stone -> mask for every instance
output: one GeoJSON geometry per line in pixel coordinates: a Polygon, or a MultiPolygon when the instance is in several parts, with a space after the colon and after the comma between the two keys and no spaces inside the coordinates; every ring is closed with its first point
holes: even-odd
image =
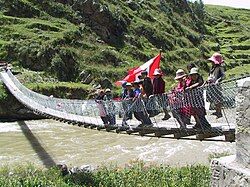
{"type": "Polygon", "coordinates": [[[76,166],[68,170],[70,175],[74,174],[85,173],[94,172],[92,171],[96,170],[96,168],[90,165],[83,165],[80,167],[76,167],[76,166]]]}
{"type": "Polygon", "coordinates": [[[237,107],[236,112],[237,110],[236,129],[236,154],[228,157],[223,157],[218,159],[214,159],[211,163],[212,174],[211,181],[211,187],[220,187],[237,186],[241,187],[250,186],[250,113],[250,82],[250,78],[248,77],[237,82],[239,87],[237,96],[236,97],[237,107]]]}
{"type": "Polygon", "coordinates": [[[238,88],[239,87],[250,87],[250,77],[246,77],[248,78],[241,79],[237,81],[238,88]]]}
{"type": "Polygon", "coordinates": [[[68,168],[66,164],[58,164],[57,166],[58,168],[61,172],[63,176],[64,176],[68,174],[69,174],[69,172],[68,168]]]}
{"type": "Polygon", "coordinates": [[[236,157],[234,154],[233,156],[229,156],[218,159],[213,160],[211,164],[212,173],[211,180],[211,184],[210,182],[211,187],[227,187],[231,186],[240,187],[244,187],[249,186],[250,178],[250,169],[246,168],[242,168],[239,164],[235,162],[236,157]]]}

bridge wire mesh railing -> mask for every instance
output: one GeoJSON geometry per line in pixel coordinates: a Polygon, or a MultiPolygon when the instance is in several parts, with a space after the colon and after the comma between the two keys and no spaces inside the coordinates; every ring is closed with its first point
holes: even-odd
{"type": "MultiPolygon", "coordinates": [[[[135,120],[128,119],[128,114],[142,113],[147,116],[154,119],[154,125],[158,127],[164,127],[164,125],[168,124],[173,127],[173,123],[176,128],[182,127],[180,123],[177,119],[179,114],[187,114],[189,120],[188,124],[194,124],[197,122],[194,116],[200,113],[207,113],[206,117],[209,124],[210,124],[214,127],[222,126],[227,129],[234,128],[235,123],[235,99],[237,88],[236,79],[231,81],[222,82],[221,84],[214,85],[210,85],[183,92],[175,92],[159,95],[155,95],[148,98],[140,98],[132,100],[113,101],[103,101],[97,102],[94,100],[73,100],[56,98],[50,97],[31,91],[19,82],[15,76],[8,70],[8,75],[21,92],[17,97],[21,97],[25,96],[31,100],[25,105],[33,105],[36,103],[48,109],[50,115],[57,115],[59,111],[64,116],[77,115],[80,121],[101,125],[103,124],[100,118],[100,113],[105,113],[106,115],[113,116],[117,119],[121,119],[116,121],[119,126],[124,125],[124,122],[130,121],[128,124],[133,124],[135,120]],[[223,117],[217,119],[210,113],[215,110],[215,105],[219,103],[222,107],[223,117]],[[160,117],[167,111],[175,117],[163,122],[160,117]],[[207,100],[212,101],[209,107],[207,100]],[[179,112],[176,117],[176,112],[179,112]]],[[[223,130],[220,128],[213,128],[214,131],[221,134],[223,130]]],[[[204,126],[204,121],[199,121],[206,129],[206,122],[204,126]]],[[[203,115],[199,120],[205,120],[203,115]]]]}

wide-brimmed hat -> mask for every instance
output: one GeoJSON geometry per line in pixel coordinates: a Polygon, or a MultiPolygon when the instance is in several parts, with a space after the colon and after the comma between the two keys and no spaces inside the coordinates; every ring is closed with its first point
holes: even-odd
{"type": "Polygon", "coordinates": [[[127,81],[126,86],[132,86],[132,84],[128,82],[127,81]]]}
{"type": "Polygon", "coordinates": [[[208,60],[213,62],[215,64],[220,64],[224,63],[224,61],[222,55],[219,53],[217,52],[213,54],[208,60]]]}
{"type": "Polygon", "coordinates": [[[162,75],[162,73],[160,69],[155,69],[153,74],[154,76],[161,75],[162,75]]]}
{"type": "Polygon", "coordinates": [[[127,83],[125,80],[122,84],[122,87],[125,88],[127,83]]]}
{"type": "Polygon", "coordinates": [[[179,69],[176,71],[176,75],[175,80],[181,79],[182,78],[186,76],[185,72],[183,71],[185,70],[179,69]]]}
{"type": "Polygon", "coordinates": [[[195,67],[191,69],[189,75],[195,74],[199,74],[198,70],[199,69],[195,67]]]}
{"type": "Polygon", "coordinates": [[[105,91],[105,93],[110,92],[111,92],[111,89],[107,88],[105,91]]]}

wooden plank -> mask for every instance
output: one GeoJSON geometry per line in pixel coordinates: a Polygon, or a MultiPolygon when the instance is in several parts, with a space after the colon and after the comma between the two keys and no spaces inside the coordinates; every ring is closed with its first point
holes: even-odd
{"type": "Polygon", "coordinates": [[[155,136],[157,137],[161,137],[165,135],[169,135],[174,133],[177,131],[174,129],[162,128],[158,128],[155,132],[155,136]]]}

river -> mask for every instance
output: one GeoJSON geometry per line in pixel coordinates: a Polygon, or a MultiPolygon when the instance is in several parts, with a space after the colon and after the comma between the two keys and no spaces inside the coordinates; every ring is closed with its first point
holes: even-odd
{"type": "Polygon", "coordinates": [[[181,166],[189,164],[209,164],[208,158],[210,154],[218,153],[222,153],[226,152],[231,154],[235,154],[235,143],[216,141],[179,140],[168,138],[142,137],[133,135],[110,133],[111,132],[93,130],[67,124],[51,120],[34,120],[31,121],[0,123],[0,166],[7,165],[21,165],[29,163],[43,167],[48,167],[53,164],[64,163],[71,167],[75,166],[90,165],[94,166],[103,165],[116,164],[122,166],[134,160],[142,160],[148,163],[154,163],[175,166],[181,166]]]}

